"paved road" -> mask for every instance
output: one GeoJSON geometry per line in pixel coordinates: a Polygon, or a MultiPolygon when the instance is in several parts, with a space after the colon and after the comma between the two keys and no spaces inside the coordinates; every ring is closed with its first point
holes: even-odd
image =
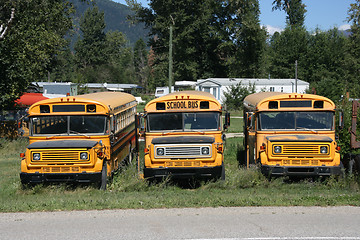
{"type": "Polygon", "coordinates": [[[67,212],[6,213],[0,213],[0,239],[62,239],[145,239],[149,240],[154,239],[245,239],[249,240],[292,239],[310,240],[331,239],[360,239],[360,207],[355,207],[246,207],[242,208],[218,208],[134,210],[79,211],[67,212]]]}

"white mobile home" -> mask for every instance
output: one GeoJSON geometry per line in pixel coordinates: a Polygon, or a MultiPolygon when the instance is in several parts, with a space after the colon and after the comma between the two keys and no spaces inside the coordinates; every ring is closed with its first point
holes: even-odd
{"type": "Polygon", "coordinates": [[[196,86],[196,90],[208,92],[212,93],[215,97],[218,100],[222,103],[225,97],[223,93],[229,91],[230,86],[240,84],[245,87],[251,85],[255,85],[255,91],[258,92],[265,91],[278,92],[291,93],[296,92],[296,84],[297,86],[297,93],[305,93],[306,90],[309,89],[309,83],[302,80],[288,79],[259,79],[237,78],[210,78],[208,79],[202,79],[198,80],[196,86]]]}

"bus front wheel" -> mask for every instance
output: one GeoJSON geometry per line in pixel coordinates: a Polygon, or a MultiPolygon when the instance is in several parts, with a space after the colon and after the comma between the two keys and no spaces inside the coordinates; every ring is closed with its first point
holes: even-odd
{"type": "Polygon", "coordinates": [[[225,165],[226,164],[222,163],[221,174],[221,178],[219,178],[223,181],[225,181],[225,165]]]}

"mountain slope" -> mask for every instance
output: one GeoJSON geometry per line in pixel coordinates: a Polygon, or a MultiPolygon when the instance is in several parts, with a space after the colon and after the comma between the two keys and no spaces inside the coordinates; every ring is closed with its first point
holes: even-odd
{"type": "Polygon", "coordinates": [[[87,8],[91,7],[95,4],[99,9],[100,11],[104,11],[105,19],[106,26],[105,31],[119,31],[125,33],[132,46],[138,39],[142,38],[146,43],[148,36],[148,30],[144,29],[144,24],[140,23],[135,25],[131,25],[127,20],[127,16],[133,14],[130,8],[122,4],[114,2],[110,0],[95,0],[90,4],[82,2],[79,0],[71,0],[75,7],[76,11],[74,18],[74,23],[75,25],[74,29],[75,33],[73,37],[75,41],[80,34],[79,25],[80,18],[83,15],[87,8]]]}

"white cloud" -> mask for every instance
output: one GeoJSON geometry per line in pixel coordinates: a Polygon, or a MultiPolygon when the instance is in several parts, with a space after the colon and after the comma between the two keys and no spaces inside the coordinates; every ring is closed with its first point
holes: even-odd
{"type": "Polygon", "coordinates": [[[344,31],[342,30],[346,30],[350,29],[350,25],[348,24],[343,24],[345,25],[341,25],[338,29],[344,31]]]}
{"type": "Polygon", "coordinates": [[[284,31],[284,29],[280,27],[276,27],[269,25],[264,25],[266,26],[262,26],[266,28],[267,32],[271,35],[272,35],[276,32],[280,32],[284,31]]]}

